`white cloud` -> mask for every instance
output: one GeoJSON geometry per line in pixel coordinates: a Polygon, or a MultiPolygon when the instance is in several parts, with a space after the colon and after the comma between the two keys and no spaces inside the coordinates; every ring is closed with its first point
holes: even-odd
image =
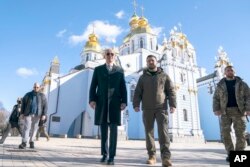
{"type": "Polygon", "coordinates": [[[100,40],[104,40],[108,43],[116,43],[116,39],[118,35],[120,35],[123,31],[123,29],[119,26],[111,24],[105,21],[97,20],[96,21],[90,22],[84,32],[80,35],[73,35],[69,37],[69,42],[74,45],[75,45],[87,40],[90,33],[91,34],[93,31],[93,24],[94,26],[94,31],[100,40]]]}
{"type": "Polygon", "coordinates": [[[122,19],[124,15],[125,14],[123,10],[120,11],[115,14],[115,15],[118,19],[122,19]]]}
{"type": "Polygon", "coordinates": [[[157,36],[163,31],[163,27],[152,27],[152,30],[157,36]]]}
{"type": "Polygon", "coordinates": [[[39,74],[38,73],[36,69],[29,69],[25,67],[20,67],[20,68],[16,70],[17,75],[22,77],[25,78],[35,75],[39,74]]]}
{"type": "Polygon", "coordinates": [[[115,46],[111,44],[109,45],[102,45],[102,47],[103,49],[112,48],[115,46]]]}
{"type": "Polygon", "coordinates": [[[82,35],[73,35],[69,37],[69,41],[71,45],[72,44],[75,45],[80,43],[84,41],[86,41],[87,38],[86,37],[83,33],[82,35]]]}
{"type": "Polygon", "coordinates": [[[64,29],[60,31],[56,34],[57,38],[58,36],[59,38],[64,36],[64,35],[67,31],[68,30],[64,29]]]}

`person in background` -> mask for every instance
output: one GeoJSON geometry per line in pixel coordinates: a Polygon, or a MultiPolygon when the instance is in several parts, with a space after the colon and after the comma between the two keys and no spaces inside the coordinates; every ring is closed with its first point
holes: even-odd
{"type": "Polygon", "coordinates": [[[213,111],[216,116],[220,116],[221,121],[220,122],[222,139],[226,149],[228,156],[225,158],[228,163],[230,160],[230,151],[241,151],[245,149],[246,145],[246,138],[245,134],[246,128],[246,115],[250,115],[250,94],[248,85],[239,77],[235,75],[235,71],[233,66],[227,66],[224,71],[225,77],[218,82],[213,98],[213,111]],[[231,132],[231,128],[232,124],[235,132],[236,138],[236,145],[233,144],[230,132],[231,132]]]}
{"type": "Polygon", "coordinates": [[[33,90],[30,92],[26,93],[24,97],[22,98],[21,117],[25,118],[24,119],[24,129],[22,137],[22,142],[19,146],[19,149],[25,149],[28,141],[30,145],[30,148],[34,149],[34,139],[35,139],[38,128],[38,124],[40,119],[45,120],[47,113],[47,100],[44,94],[40,92],[39,93],[40,87],[39,83],[34,83],[33,90]]]}
{"type": "Polygon", "coordinates": [[[39,125],[38,123],[39,128],[36,135],[36,139],[38,142],[40,135],[40,133],[43,133],[47,139],[48,142],[49,140],[50,139],[46,129],[47,115],[45,119],[46,120],[41,120],[40,118],[39,125]]]}
{"type": "Polygon", "coordinates": [[[3,133],[2,138],[0,140],[0,144],[3,144],[9,133],[11,129],[16,128],[20,134],[21,136],[22,134],[22,129],[20,125],[19,124],[19,120],[21,108],[21,105],[22,99],[20,98],[17,99],[17,104],[14,105],[11,115],[10,115],[8,123],[6,128],[3,133]]]}

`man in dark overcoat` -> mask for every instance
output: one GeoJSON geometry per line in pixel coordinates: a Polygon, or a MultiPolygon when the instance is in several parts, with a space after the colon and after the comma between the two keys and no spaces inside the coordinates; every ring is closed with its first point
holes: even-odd
{"type": "Polygon", "coordinates": [[[106,49],[104,52],[104,56],[106,63],[95,68],[90,88],[89,97],[89,103],[91,107],[95,110],[95,125],[100,125],[101,133],[101,151],[102,157],[100,161],[103,163],[107,161],[107,165],[114,165],[114,158],[116,154],[117,140],[117,126],[121,125],[121,111],[124,110],[127,104],[127,93],[123,69],[119,67],[114,64],[115,60],[115,52],[111,49],[106,49]],[[108,141],[108,127],[110,130],[109,144],[108,141]],[[109,159],[107,160],[108,155],[109,159]]]}

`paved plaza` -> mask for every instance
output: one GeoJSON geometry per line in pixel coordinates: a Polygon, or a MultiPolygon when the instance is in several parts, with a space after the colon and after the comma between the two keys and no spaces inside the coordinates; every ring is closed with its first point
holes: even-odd
{"type": "MultiPolygon", "coordinates": [[[[28,148],[24,150],[17,149],[21,139],[20,137],[8,137],[3,145],[0,145],[0,166],[7,167],[15,166],[24,167],[28,166],[33,167],[58,167],[56,166],[65,167],[75,166],[94,167],[103,167],[108,165],[99,163],[100,155],[100,140],[96,139],[52,138],[47,143],[46,138],[41,137],[40,140],[35,142],[35,149],[28,148]]],[[[225,160],[226,157],[224,148],[222,144],[214,142],[212,143],[208,142],[203,144],[177,143],[172,143],[171,146],[173,166],[184,167],[200,167],[204,166],[223,167],[227,167],[230,165],[225,160]]],[[[118,141],[117,155],[115,159],[115,166],[120,167],[142,167],[151,166],[145,164],[147,157],[145,146],[145,141],[139,140],[129,140],[127,141],[118,141]]],[[[157,162],[156,166],[160,167],[161,165],[158,142],[157,145],[157,162]]],[[[250,150],[249,145],[246,150],[250,150]]]]}

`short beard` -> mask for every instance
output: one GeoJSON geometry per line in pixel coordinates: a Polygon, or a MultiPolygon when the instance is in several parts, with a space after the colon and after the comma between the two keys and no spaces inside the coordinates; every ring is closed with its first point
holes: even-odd
{"type": "Polygon", "coordinates": [[[226,79],[229,80],[234,80],[235,78],[235,76],[226,76],[226,79]]]}
{"type": "Polygon", "coordinates": [[[156,71],[157,69],[157,67],[148,67],[149,71],[156,71]]]}

